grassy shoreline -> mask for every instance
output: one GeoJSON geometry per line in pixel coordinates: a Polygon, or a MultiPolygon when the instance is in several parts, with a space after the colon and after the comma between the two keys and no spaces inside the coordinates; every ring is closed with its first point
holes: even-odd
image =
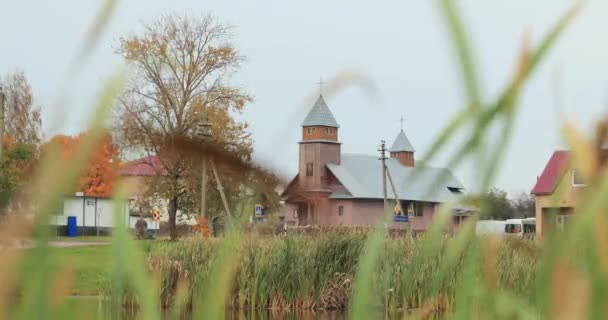
{"type": "MultiPolygon", "coordinates": [[[[235,267],[228,299],[229,307],[236,309],[309,310],[346,310],[351,299],[353,285],[360,256],[364,249],[368,234],[361,232],[329,232],[318,236],[254,237],[245,240],[231,254],[235,255],[235,267]]],[[[467,258],[466,252],[445,278],[438,278],[434,275],[445,266],[444,257],[438,254],[421,260],[415,258],[419,253],[420,241],[407,237],[385,239],[379,263],[373,275],[373,304],[388,310],[420,308],[427,299],[435,299],[433,308],[437,311],[452,309],[456,298],[455,293],[463,278],[461,271],[462,261],[467,258]]],[[[181,283],[188,283],[188,303],[212,281],[208,277],[220,241],[191,238],[160,246],[150,254],[148,262],[150,270],[162,278],[159,297],[163,306],[167,307],[172,304],[181,283]]],[[[505,241],[498,244],[493,268],[497,286],[533,299],[533,289],[540,261],[540,251],[536,243],[521,241],[505,241]]],[[[485,267],[481,265],[478,275],[483,273],[485,267]]]]}

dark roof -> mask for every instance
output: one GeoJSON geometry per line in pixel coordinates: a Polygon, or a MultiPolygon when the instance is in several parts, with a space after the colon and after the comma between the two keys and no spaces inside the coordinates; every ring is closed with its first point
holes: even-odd
{"type": "Polygon", "coordinates": [[[138,159],[125,163],[121,171],[121,175],[126,176],[146,176],[167,175],[167,172],[158,156],[151,156],[138,159]]]}
{"type": "Polygon", "coordinates": [[[555,151],[546,165],[542,173],[532,191],[532,194],[537,195],[543,195],[552,194],[564,173],[566,172],[570,161],[570,151],[555,151]]]}
{"type": "Polygon", "coordinates": [[[389,150],[389,152],[415,152],[415,150],[409,140],[405,134],[403,130],[401,130],[394,142],[389,150]]]}
{"type": "Polygon", "coordinates": [[[322,96],[320,96],[317,100],[301,125],[302,126],[323,126],[334,127],[338,128],[339,126],[330,110],[322,96]]]}

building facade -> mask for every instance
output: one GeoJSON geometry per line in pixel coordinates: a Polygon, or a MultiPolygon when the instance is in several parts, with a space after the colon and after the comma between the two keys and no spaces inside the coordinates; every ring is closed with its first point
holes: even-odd
{"type": "MultiPolygon", "coordinates": [[[[384,219],[383,172],[381,162],[376,155],[342,154],[339,136],[339,126],[323,97],[319,97],[301,125],[302,138],[299,144],[299,158],[298,173],[291,181],[282,194],[285,205],[285,221],[291,225],[305,226],[310,225],[325,227],[372,227],[384,219]]],[[[389,150],[390,157],[385,161],[396,190],[397,198],[388,184],[388,196],[391,209],[395,204],[395,198],[399,199],[401,206],[405,212],[413,211],[415,216],[411,225],[413,230],[422,231],[427,229],[436,213],[439,204],[460,197],[464,188],[449,169],[432,167],[415,160],[415,150],[402,129],[389,150]],[[412,174],[416,171],[416,177],[412,174]]],[[[395,218],[388,223],[388,228],[401,229],[408,227],[407,223],[395,218]]],[[[469,213],[462,211],[455,213],[454,221],[459,221],[469,213]]]]}
{"type": "Polygon", "coordinates": [[[585,182],[571,165],[571,155],[569,151],[555,151],[549,160],[531,193],[535,196],[536,233],[539,237],[550,232],[563,229],[567,224],[586,186],[585,182]]]}

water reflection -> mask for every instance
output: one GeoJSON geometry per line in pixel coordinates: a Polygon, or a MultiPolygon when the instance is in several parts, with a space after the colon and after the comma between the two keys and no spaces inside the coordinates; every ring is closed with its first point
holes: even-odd
{"type": "MultiPolygon", "coordinates": [[[[96,297],[69,297],[66,302],[66,307],[75,311],[76,315],[82,315],[77,318],[102,319],[114,319],[119,318],[127,320],[140,320],[144,318],[134,309],[111,310],[106,302],[96,297]]],[[[346,319],[346,313],[338,311],[289,311],[291,312],[283,311],[279,312],[270,310],[252,312],[248,311],[247,312],[226,310],[226,320],[277,320],[281,319],[292,320],[341,320],[346,319]]],[[[175,318],[168,309],[163,315],[162,320],[193,320],[192,316],[184,312],[175,318]]]]}

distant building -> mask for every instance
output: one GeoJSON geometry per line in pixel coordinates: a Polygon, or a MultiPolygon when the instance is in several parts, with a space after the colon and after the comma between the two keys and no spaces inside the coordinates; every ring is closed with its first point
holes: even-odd
{"type": "MultiPolygon", "coordinates": [[[[105,235],[110,234],[112,229],[115,225],[117,215],[127,228],[133,229],[137,220],[141,217],[135,215],[129,210],[128,201],[117,203],[115,199],[104,197],[91,197],[80,194],[75,196],[64,197],[60,207],[55,210],[50,219],[50,225],[56,226],[59,234],[66,234],[65,229],[68,223],[68,217],[72,216],[76,218],[77,231],[79,235],[105,235]]],[[[159,224],[155,222],[149,217],[145,217],[148,230],[159,230],[159,224]]]]}
{"type": "Polygon", "coordinates": [[[576,206],[578,200],[586,185],[583,179],[571,165],[571,155],[569,151],[555,151],[549,160],[531,193],[535,196],[536,224],[536,230],[537,236],[541,236],[553,230],[563,229],[576,206]]]}
{"type": "MultiPolygon", "coordinates": [[[[320,96],[302,123],[302,139],[299,143],[299,165],[297,174],[282,193],[282,197],[285,202],[285,220],[288,224],[303,226],[308,225],[327,226],[366,227],[372,226],[382,220],[384,212],[382,177],[382,166],[377,154],[367,155],[342,154],[338,136],[339,126],[322,96],[320,96]]],[[[415,215],[412,226],[414,230],[421,231],[427,229],[437,210],[439,204],[460,197],[464,187],[449,169],[429,166],[415,160],[415,150],[402,129],[389,150],[390,154],[387,164],[402,206],[406,212],[412,210],[415,215]],[[411,178],[414,168],[418,170],[419,176],[414,182],[411,178]]],[[[470,213],[466,210],[455,210],[453,214],[456,225],[470,213]]],[[[391,221],[389,228],[405,228],[408,223],[391,221]]],[[[394,204],[394,196],[389,184],[388,192],[391,208],[394,204]]]]}

